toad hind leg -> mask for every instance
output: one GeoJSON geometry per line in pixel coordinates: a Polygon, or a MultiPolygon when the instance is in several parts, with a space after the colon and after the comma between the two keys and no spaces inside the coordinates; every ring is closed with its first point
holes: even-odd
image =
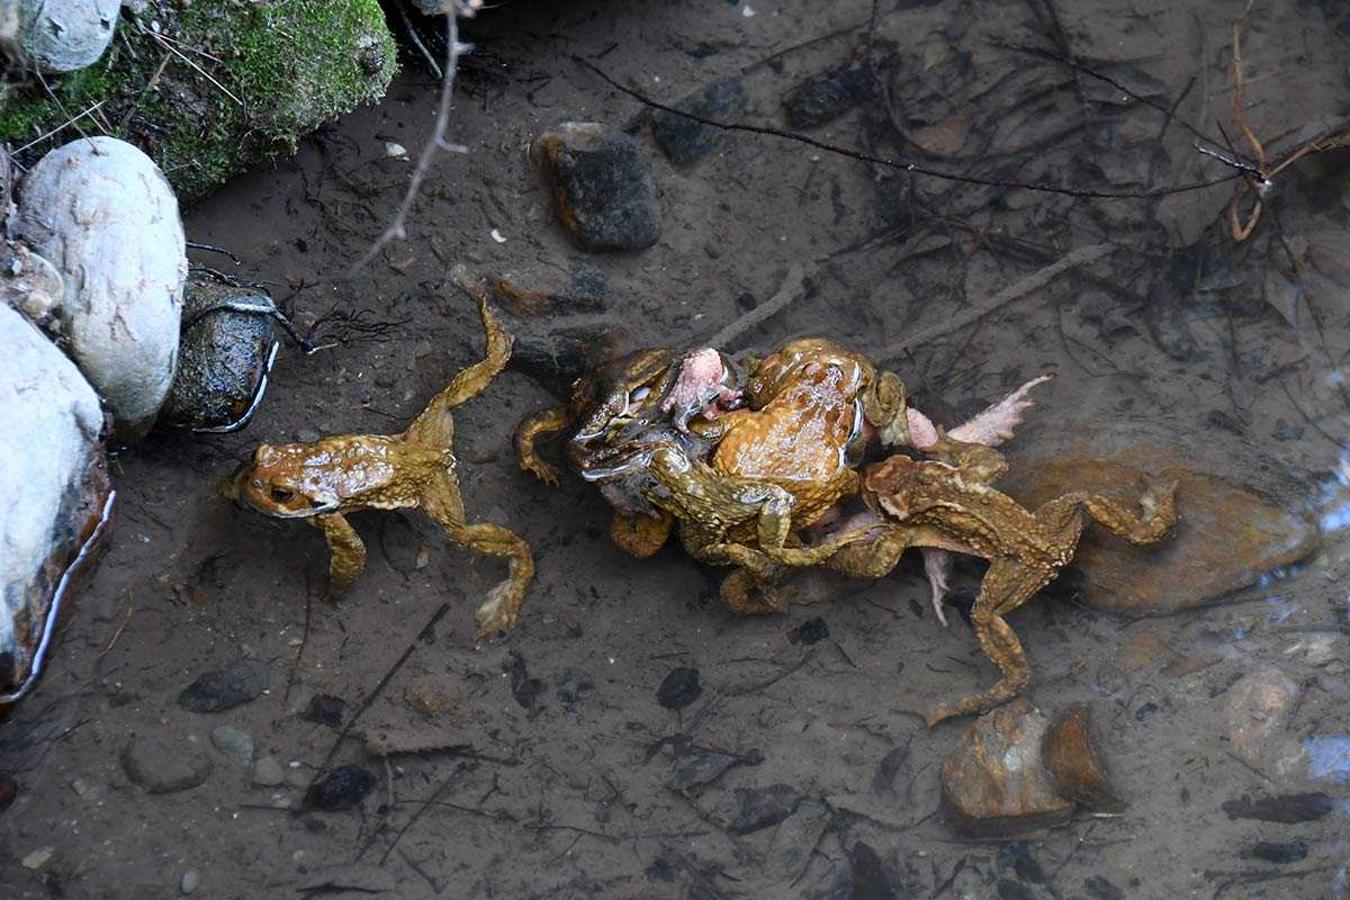
{"type": "Polygon", "coordinates": [[[637,558],[647,558],[653,555],[666,544],[674,524],[674,518],[668,513],[662,511],[655,517],[638,514],[629,514],[616,509],[612,517],[610,531],[611,540],[619,548],[637,558]]]}
{"type": "Polygon", "coordinates": [[[563,407],[553,407],[537,412],[520,423],[515,432],[514,441],[520,466],[548,484],[555,486],[561,485],[562,473],[556,466],[539,456],[535,443],[542,438],[564,430],[570,422],[567,409],[563,407]]]}
{"type": "Polygon", "coordinates": [[[330,552],[329,575],[327,598],[330,602],[335,602],[342,597],[363,571],[366,559],[366,552],[363,542],[342,514],[334,513],[307,519],[313,526],[323,531],[330,552]]]}
{"type": "Polygon", "coordinates": [[[534,573],[533,556],[527,543],[519,536],[504,527],[490,523],[466,524],[457,480],[453,472],[446,470],[424,488],[421,505],[424,511],[441,526],[452,542],[476,552],[491,556],[508,558],[509,573],[507,579],[495,586],[476,613],[480,628],[474,640],[482,640],[497,631],[512,629],[534,573]]]}
{"type": "Polygon", "coordinates": [[[984,712],[1005,703],[1020,694],[1030,679],[1030,668],[1019,640],[1003,617],[1033,596],[1052,578],[1056,570],[1049,566],[1029,566],[1015,560],[1001,558],[993,561],[982,583],[980,592],[971,611],[971,619],[975,634],[983,652],[1000,670],[1003,678],[992,688],[970,695],[953,704],[943,704],[934,708],[925,719],[930,727],[950,717],[984,712]]]}

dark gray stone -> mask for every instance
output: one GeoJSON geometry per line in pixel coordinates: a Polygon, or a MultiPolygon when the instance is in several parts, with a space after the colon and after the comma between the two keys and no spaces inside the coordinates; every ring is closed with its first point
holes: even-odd
{"type": "Polygon", "coordinates": [[[263,290],[224,284],[205,274],[193,274],[186,287],[180,340],[178,369],[159,418],[163,424],[200,430],[233,430],[247,423],[266,383],[277,342],[269,313],[273,302],[263,290]]]}
{"type": "MultiPolygon", "coordinates": [[[[652,134],[662,151],[675,166],[683,168],[695,165],[717,149],[721,140],[721,129],[670,113],[660,112],[653,115],[652,134]]],[[[673,108],[715,121],[727,122],[740,115],[745,106],[744,88],[738,78],[715,83],[672,104],[673,108]]]]}
{"type": "Polygon", "coordinates": [[[192,712],[219,712],[233,708],[255,699],[267,688],[270,680],[270,664],[259,660],[240,659],[224,669],[203,674],[180,693],[177,702],[180,707],[192,712]]]}
{"type": "Polygon", "coordinates": [[[555,199],[560,220],[580,248],[588,252],[642,250],[656,243],[661,233],[659,207],[650,168],[634,138],[596,123],[567,122],[540,136],[534,146],[555,199]]]}
{"type": "Polygon", "coordinates": [[[807,129],[820,126],[836,119],[865,99],[870,94],[868,76],[864,69],[843,67],[821,72],[802,81],[783,100],[789,127],[793,129],[807,129]]]}

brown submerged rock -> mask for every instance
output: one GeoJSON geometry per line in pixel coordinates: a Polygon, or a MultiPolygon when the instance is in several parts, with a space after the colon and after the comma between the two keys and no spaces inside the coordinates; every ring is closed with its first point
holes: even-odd
{"type": "Polygon", "coordinates": [[[1024,697],[981,716],[964,734],[943,765],[941,779],[944,799],[957,830],[972,836],[1008,836],[1067,821],[1073,813],[1074,803],[1060,795],[1042,759],[1042,744],[1048,724],[1047,718],[1024,697]]]}
{"type": "Polygon", "coordinates": [[[1088,527],[1072,566],[1078,575],[1082,598],[1092,606],[1122,614],[1146,616],[1166,615],[1219,602],[1234,592],[1257,582],[1267,573],[1302,560],[1314,551],[1320,538],[1316,524],[1288,504],[1282,505],[1250,488],[1221,477],[1178,465],[1179,455],[1166,449],[1144,447],[1130,453],[1130,464],[1081,452],[1068,452],[1047,460],[1015,463],[1010,493],[1031,508],[1068,491],[1087,490],[1135,503],[1148,487],[1148,475],[1180,481],[1176,504],[1180,520],[1175,535],[1157,547],[1136,547],[1088,527]]]}
{"type": "Polygon", "coordinates": [[[1123,811],[1127,804],[1110,782],[1105,763],[1092,730],[1090,706],[1084,704],[1073,704],[1057,714],[1046,731],[1041,750],[1042,759],[1060,793],[1095,812],[1118,813],[1123,811]]]}

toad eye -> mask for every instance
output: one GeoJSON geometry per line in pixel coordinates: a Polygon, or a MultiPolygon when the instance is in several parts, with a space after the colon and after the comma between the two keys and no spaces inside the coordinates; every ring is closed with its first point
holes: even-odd
{"type": "Polygon", "coordinates": [[[646,386],[640,386],[630,393],[630,402],[640,402],[646,398],[650,393],[650,388],[646,386]]]}
{"type": "Polygon", "coordinates": [[[276,487],[273,487],[270,492],[271,499],[276,502],[281,503],[286,503],[291,501],[295,495],[294,491],[276,487]]]}

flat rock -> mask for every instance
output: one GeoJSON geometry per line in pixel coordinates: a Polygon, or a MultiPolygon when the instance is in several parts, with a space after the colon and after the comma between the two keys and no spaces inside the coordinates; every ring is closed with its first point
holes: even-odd
{"type": "Polygon", "coordinates": [[[1090,605],[1116,613],[1143,616],[1165,615],[1220,602],[1235,592],[1260,581],[1266,574],[1304,559],[1319,545],[1318,526],[1287,503],[1283,505],[1255,490],[1220,477],[1176,464],[1180,456],[1164,448],[1142,447],[1130,453],[1130,463],[1071,452],[1043,460],[1017,463],[1009,480],[1009,493],[1031,508],[1072,490],[1088,490],[1134,504],[1149,486],[1146,472],[1178,480],[1177,508],[1180,519],[1175,535],[1155,547],[1136,547],[1089,523],[1071,569],[1082,599],[1090,605]]]}
{"type": "Polygon", "coordinates": [[[1273,666],[1246,674],[1229,688],[1227,712],[1229,739],[1238,756],[1252,766],[1262,768],[1274,767],[1273,775],[1292,775],[1295,769],[1301,769],[1302,753],[1295,738],[1287,732],[1291,714],[1302,691],[1300,685],[1285,673],[1273,666]]]}
{"type": "Polygon", "coordinates": [[[734,834],[745,835],[776,825],[788,818],[796,809],[801,800],[801,794],[789,785],[780,783],[761,788],[740,788],[735,791],[735,811],[728,828],[734,834]]]}
{"type": "MultiPolygon", "coordinates": [[[[653,117],[652,134],[661,150],[676,167],[689,167],[699,162],[719,147],[722,136],[721,129],[663,111],[653,117]]],[[[715,121],[726,122],[734,119],[745,109],[745,91],[739,79],[729,79],[714,83],[672,104],[675,109],[715,121]]]]}
{"type": "Polygon", "coordinates": [[[832,816],[829,807],[818,799],[808,799],[799,803],[796,810],[779,824],[764,864],[765,871],[781,883],[791,885],[799,879],[809,864],[813,852],[830,822],[832,816]]]}
{"type": "Polygon", "coordinates": [[[597,123],[567,122],[537,138],[533,146],[555,199],[560,220],[579,247],[588,252],[643,250],[655,244],[661,235],[660,212],[651,171],[639,145],[632,137],[597,123]]]}
{"type": "Polygon", "coordinates": [[[177,702],[180,707],[193,712],[219,712],[233,708],[255,699],[266,689],[270,681],[270,665],[264,661],[240,658],[225,669],[204,673],[180,693],[177,702]]]}
{"type": "Polygon", "coordinates": [[[172,793],[196,787],[204,782],[213,769],[212,761],[205,753],[189,745],[168,742],[156,736],[137,737],[125,747],[121,754],[121,763],[130,780],[151,794],[172,793]]]}
{"type": "Polygon", "coordinates": [[[1073,803],[1059,795],[1041,757],[1042,740],[1049,723],[1045,716],[1023,697],[980,717],[964,734],[943,765],[941,776],[943,795],[958,830],[973,836],[1007,836],[1067,821],[1073,813],[1073,803]]]}
{"type": "Polygon", "coordinates": [[[1220,806],[1230,819],[1250,819],[1288,824],[1293,824],[1319,820],[1330,814],[1335,807],[1335,801],[1328,794],[1320,792],[1299,793],[1276,795],[1266,795],[1254,798],[1245,796],[1238,800],[1226,801],[1220,806]]]}

